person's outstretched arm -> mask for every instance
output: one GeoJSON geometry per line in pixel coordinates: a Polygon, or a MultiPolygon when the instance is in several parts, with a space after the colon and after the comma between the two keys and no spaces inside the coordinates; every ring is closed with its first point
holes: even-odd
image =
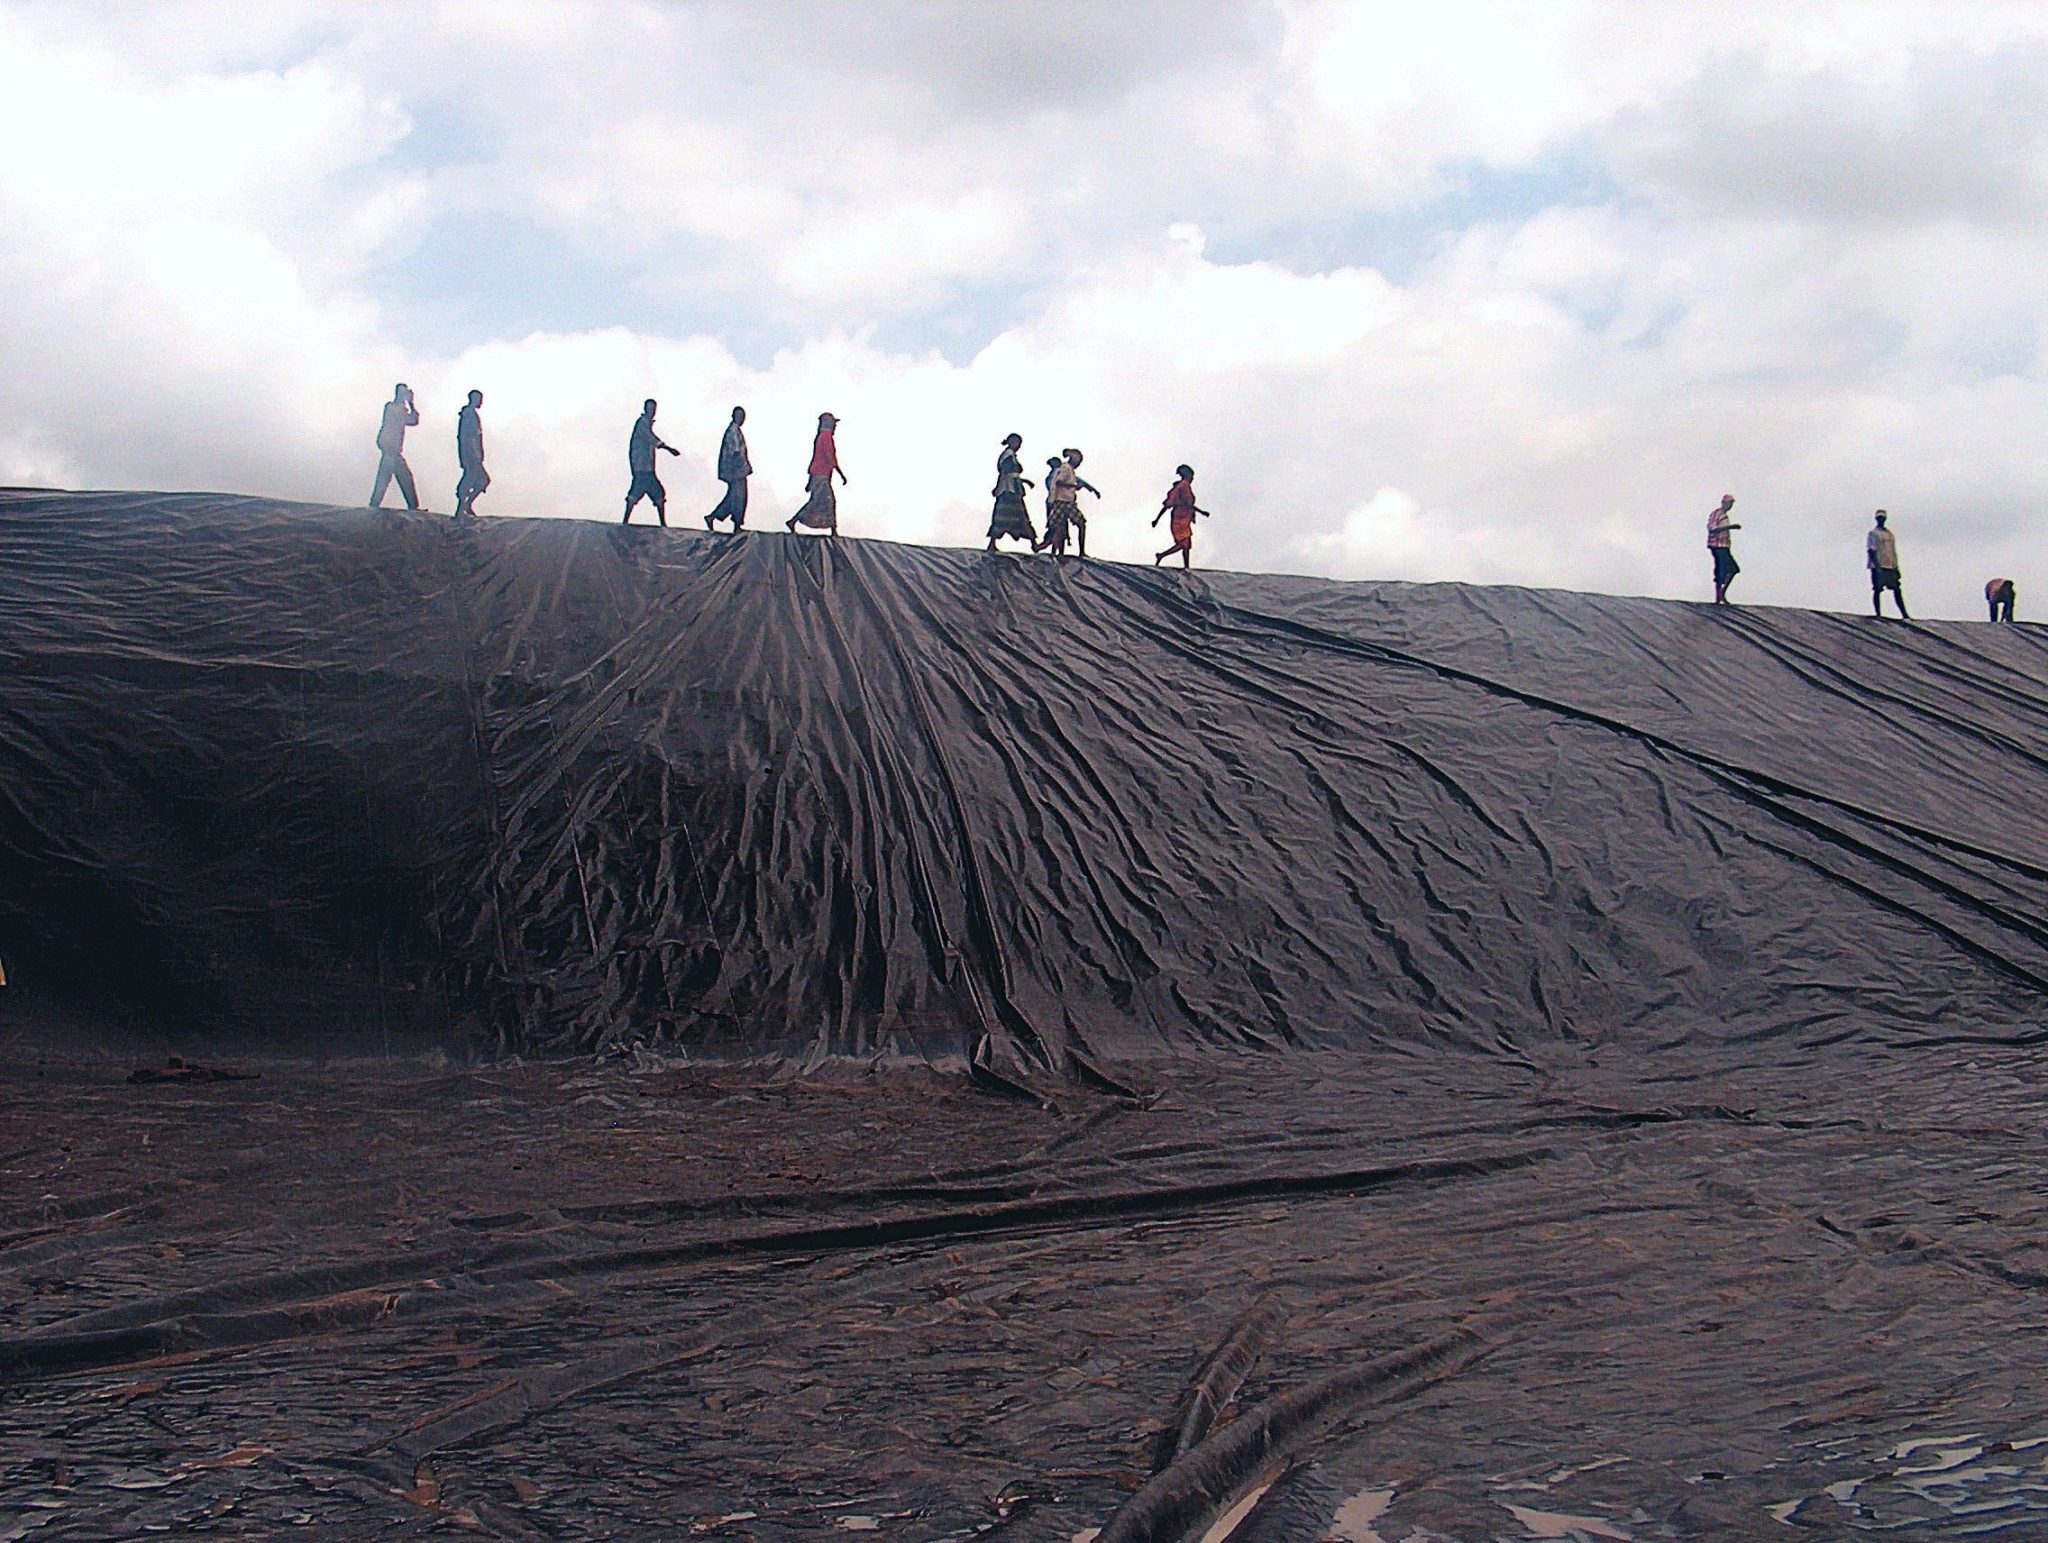
{"type": "Polygon", "coordinates": [[[1086,491],[1098,497],[1101,496],[1099,490],[1089,483],[1084,480],[1076,478],[1076,485],[1077,489],[1086,491]]]}

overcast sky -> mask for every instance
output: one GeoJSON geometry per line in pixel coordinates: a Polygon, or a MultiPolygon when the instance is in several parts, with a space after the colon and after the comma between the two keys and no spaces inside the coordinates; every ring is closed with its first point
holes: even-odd
{"type": "Polygon", "coordinates": [[[2048,5],[1979,3],[1307,3],[1249,0],[628,4],[404,3],[0,4],[0,483],[215,489],[351,504],[368,496],[379,407],[398,378],[416,385],[425,418],[408,450],[431,508],[452,505],[454,413],[466,389],[482,388],[494,483],[483,512],[616,519],[639,400],[659,397],[672,510],[697,527],[730,406],[749,406],[757,526],[798,502],[815,414],[840,413],[846,533],[978,545],[999,438],[1020,431],[1028,468],[1074,443],[1104,494],[1090,549],[1137,558],[1177,460],[1197,466],[1202,564],[1365,577],[1502,582],[1700,598],[1711,593],[1703,517],[1724,490],[1738,494],[1738,600],[1861,609],[1870,512],[1890,508],[1917,612],[1980,618],[1985,577],[2018,578],[2022,613],[2048,614],[2048,413],[2048,5]]]}

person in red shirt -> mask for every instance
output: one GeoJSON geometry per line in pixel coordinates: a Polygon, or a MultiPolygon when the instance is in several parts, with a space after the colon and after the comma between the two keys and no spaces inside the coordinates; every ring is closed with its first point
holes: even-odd
{"type": "Polygon", "coordinates": [[[788,529],[794,533],[799,523],[837,536],[836,498],[832,483],[835,473],[843,485],[847,479],[837,460],[835,434],[838,418],[829,412],[820,415],[808,476],[808,499],[787,522],[788,529]]]}
{"type": "Polygon", "coordinates": [[[1197,506],[1192,485],[1193,469],[1185,463],[1176,468],[1178,479],[1170,489],[1152,523],[1155,529],[1161,518],[1170,515],[1170,529],[1174,543],[1155,557],[1155,566],[1177,551],[1182,555],[1184,569],[1191,566],[1190,557],[1195,514],[1210,518],[1210,512],[1197,506]]]}

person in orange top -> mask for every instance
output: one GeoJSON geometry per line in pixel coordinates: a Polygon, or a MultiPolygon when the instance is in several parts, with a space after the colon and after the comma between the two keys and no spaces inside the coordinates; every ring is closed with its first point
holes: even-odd
{"type": "Polygon", "coordinates": [[[1178,479],[1170,489],[1152,523],[1155,529],[1161,518],[1171,515],[1170,526],[1174,544],[1155,555],[1155,566],[1177,551],[1182,555],[1184,569],[1191,566],[1190,558],[1194,516],[1210,517],[1210,512],[1197,506],[1192,485],[1193,469],[1185,463],[1176,468],[1178,479]]]}
{"type": "Polygon", "coordinates": [[[831,478],[836,474],[843,485],[848,480],[839,465],[836,454],[835,434],[838,418],[829,412],[820,415],[809,468],[807,500],[787,522],[788,529],[794,533],[799,523],[837,535],[836,499],[831,478]]]}

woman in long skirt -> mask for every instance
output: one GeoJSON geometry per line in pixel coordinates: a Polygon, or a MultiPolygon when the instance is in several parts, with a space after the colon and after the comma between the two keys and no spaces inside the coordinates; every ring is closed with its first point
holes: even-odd
{"type": "Polygon", "coordinates": [[[1025,499],[1026,491],[1035,484],[1022,476],[1022,464],[1018,454],[1023,442],[1020,435],[1013,433],[1005,438],[998,462],[991,519],[988,531],[988,551],[995,552],[998,538],[1008,537],[1035,544],[1036,532],[1025,499]]]}
{"type": "Polygon", "coordinates": [[[794,533],[799,523],[811,528],[822,529],[834,537],[838,533],[835,495],[831,479],[836,474],[843,485],[847,480],[837,461],[835,435],[838,420],[833,414],[825,413],[820,415],[809,471],[806,501],[787,522],[788,529],[794,533]]]}

